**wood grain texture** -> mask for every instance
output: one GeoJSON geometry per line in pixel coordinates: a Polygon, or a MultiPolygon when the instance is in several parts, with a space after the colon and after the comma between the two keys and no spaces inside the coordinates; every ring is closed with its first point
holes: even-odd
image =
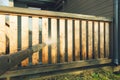
{"type": "Polygon", "coordinates": [[[2,7],[1,5],[0,9],[0,13],[8,13],[13,14],[17,13],[15,14],[28,15],[32,15],[36,16],[34,15],[41,16],[45,16],[49,17],[47,16],[51,17],[55,17],[70,18],[75,18],[80,19],[78,18],[82,19],[86,19],[89,20],[87,19],[92,20],[96,20],[109,21],[113,21],[111,20],[113,19],[104,17],[100,17],[96,16],[98,17],[89,15],[77,14],[70,13],[58,12],[49,11],[41,10],[36,10],[24,8],[12,7],[2,7]]]}
{"type": "Polygon", "coordinates": [[[82,26],[82,59],[86,59],[86,21],[82,20],[81,22],[82,24],[81,28],[82,26]]]}
{"type": "Polygon", "coordinates": [[[95,58],[98,58],[98,22],[96,20],[94,23],[94,52],[95,58]]]}
{"type": "MultiPolygon", "coordinates": [[[[48,65],[42,66],[40,65],[34,66],[30,68],[17,70],[9,71],[6,73],[0,76],[0,78],[5,78],[9,76],[12,77],[20,76],[27,75],[39,74],[40,73],[46,74],[48,71],[51,76],[51,73],[49,72],[53,71],[57,71],[55,70],[59,71],[62,70],[64,74],[64,70],[67,69],[68,70],[69,69],[70,70],[74,68],[76,68],[81,71],[80,69],[81,67],[83,71],[84,69],[84,73],[85,72],[86,66],[94,66],[102,64],[100,65],[105,64],[107,64],[112,63],[110,62],[113,60],[109,59],[104,58],[106,59],[101,59],[89,60],[85,61],[87,60],[80,61],[72,62],[68,64],[67,62],[62,64],[56,65],[48,65]],[[83,68],[84,66],[85,68],[83,68]]],[[[89,67],[87,67],[87,69],[92,69],[89,67]]],[[[68,71],[67,76],[69,72],[70,74],[70,71],[68,71]]],[[[111,68],[113,71],[113,66],[111,68]]],[[[44,75],[41,76],[46,77],[44,75]]],[[[97,67],[98,69],[98,66],[97,67]]],[[[73,76],[73,73],[72,74],[73,76]]]]}
{"type": "MultiPolygon", "coordinates": [[[[33,46],[39,44],[39,18],[37,17],[32,17],[32,22],[33,20],[32,25],[33,28],[32,29],[32,44],[33,46]]],[[[34,65],[39,63],[39,53],[37,52],[35,53],[33,53],[32,58],[32,64],[34,65]]]]}
{"type": "Polygon", "coordinates": [[[18,26],[17,21],[17,16],[10,15],[9,17],[10,19],[10,28],[9,26],[10,30],[10,53],[18,52],[17,51],[17,44],[18,46],[17,41],[17,29],[18,31],[17,26],[18,26]]]}
{"type": "Polygon", "coordinates": [[[92,59],[93,54],[92,56],[93,45],[92,47],[93,38],[92,34],[93,28],[92,29],[93,24],[92,26],[92,21],[88,21],[88,59],[92,59]]]}
{"type": "Polygon", "coordinates": [[[75,20],[75,60],[78,61],[80,60],[80,33],[79,35],[80,31],[80,21],[79,20],[75,20]]]}
{"type": "Polygon", "coordinates": [[[53,64],[57,63],[57,19],[53,18],[52,20],[51,18],[51,38],[52,42],[51,47],[51,52],[52,62],[53,64]]]}
{"type": "MultiPolygon", "coordinates": [[[[29,41],[28,38],[29,38],[28,35],[29,35],[28,32],[29,28],[28,30],[28,17],[26,16],[22,16],[21,19],[21,33],[22,37],[21,35],[22,39],[21,41],[22,45],[21,48],[22,46],[22,50],[29,48],[28,47],[29,42],[27,41],[29,41]]],[[[21,63],[22,66],[27,66],[29,62],[28,58],[23,61],[21,63]]]]}
{"type": "Polygon", "coordinates": [[[104,58],[104,22],[100,22],[100,58],[104,58]]]}
{"type": "Polygon", "coordinates": [[[72,52],[73,52],[72,49],[73,51],[72,47],[73,49],[72,45],[73,47],[72,40],[73,42],[72,32],[73,34],[72,26],[73,22],[72,24],[72,19],[68,19],[67,29],[68,41],[68,62],[72,62],[73,59],[72,55],[73,57],[72,52]]]}
{"type": "MultiPolygon", "coordinates": [[[[60,35],[60,61],[61,63],[65,62],[65,19],[60,19],[60,27],[59,25],[60,31],[59,30],[60,34],[59,32],[60,35]]],[[[66,25],[66,27],[67,27],[67,26],[66,25]]]]}
{"type": "Polygon", "coordinates": [[[105,48],[106,46],[105,54],[106,52],[106,57],[109,58],[110,51],[109,53],[109,51],[110,47],[108,46],[110,46],[109,43],[110,39],[109,41],[110,38],[108,37],[110,36],[109,33],[109,29],[110,27],[109,22],[106,22],[105,25],[105,37],[106,35],[105,40],[105,46],[106,44],[105,48]]]}
{"type": "MultiPolygon", "coordinates": [[[[46,43],[47,40],[48,42],[48,18],[44,17],[42,19],[42,42],[45,43],[46,43]]],[[[48,45],[46,45],[46,46],[42,48],[42,62],[43,64],[47,64],[48,62],[48,45]]]]}
{"type": "Polygon", "coordinates": [[[6,29],[5,26],[6,28],[5,23],[5,15],[0,15],[0,55],[3,54],[5,54],[6,50],[6,44],[5,46],[6,42],[6,38],[5,40],[6,33],[6,29]]]}

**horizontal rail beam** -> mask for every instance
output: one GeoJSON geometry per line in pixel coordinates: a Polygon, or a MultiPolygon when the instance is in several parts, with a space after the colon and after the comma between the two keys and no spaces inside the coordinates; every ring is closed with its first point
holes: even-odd
{"type": "Polygon", "coordinates": [[[85,60],[87,61],[83,60],[85,61],[80,61],[68,63],[65,63],[53,65],[39,65],[28,67],[22,69],[10,71],[7,72],[1,76],[0,77],[0,78],[4,78],[9,76],[10,77],[20,76],[27,75],[38,74],[39,73],[52,71],[61,70],[69,69],[74,68],[78,68],[87,66],[91,66],[103,64],[107,64],[111,63],[111,59],[98,59],[96,60],[85,60]]]}
{"type": "Polygon", "coordinates": [[[112,19],[110,18],[95,16],[90,15],[76,14],[71,13],[57,12],[50,11],[40,10],[36,10],[24,8],[13,7],[9,7],[1,6],[0,9],[0,14],[12,14],[27,15],[42,16],[52,17],[65,18],[70,18],[81,19],[92,20],[107,21],[112,21],[112,19]]]}

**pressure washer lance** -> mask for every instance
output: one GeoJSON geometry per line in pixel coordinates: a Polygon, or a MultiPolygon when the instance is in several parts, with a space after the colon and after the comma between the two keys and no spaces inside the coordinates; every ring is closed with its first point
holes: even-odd
{"type": "Polygon", "coordinates": [[[31,56],[36,52],[39,51],[44,47],[45,47],[46,44],[44,43],[40,44],[38,44],[30,48],[23,50],[17,52],[12,54],[6,55],[4,55],[0,56],[0,75],[4,74],[4,73],[13,67],[21,63],[22,61],[31,56]]]}

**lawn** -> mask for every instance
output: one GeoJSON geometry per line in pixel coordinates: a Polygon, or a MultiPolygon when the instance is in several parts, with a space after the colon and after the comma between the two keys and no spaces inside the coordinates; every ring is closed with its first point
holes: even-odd
{"type": "Polygon", "coordinates": [[[120,80],[120,74],[113,74],[112,72],[101,70],[97,70],[99,71],[89,72],[91,71],[86,71],[80,74],[68,74],[53,76],[45,77],[33,79],[29,79],[32,80],[120,80]]]}

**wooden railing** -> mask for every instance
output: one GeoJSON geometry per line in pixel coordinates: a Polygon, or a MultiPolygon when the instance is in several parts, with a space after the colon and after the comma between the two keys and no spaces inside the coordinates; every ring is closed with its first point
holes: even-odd
{"type": "Polygon", "coordinates": [[[10,7],[0,7],[0,53],[7,54],[11,54],[18,51],[32,46],[33,45],[41,43],[45,43],[48,45],[44,47],[43,47],[42,51],[35,53],[30,57],[22,62],[21,63],[22,66],[26,66],[40,64],[44,65],[45,64],[50,64],[69,63],[86,60],[94,60],[92,59],[99,60],[109,60],[108,62],[104,62],[104,63],[108,63],[110,62],[109,57],[110,59],[110,31],[112,19],[103,17],[92,16],[88,15],[77,14],[58,12],[35,10],[22,8],[10,7]]]}

